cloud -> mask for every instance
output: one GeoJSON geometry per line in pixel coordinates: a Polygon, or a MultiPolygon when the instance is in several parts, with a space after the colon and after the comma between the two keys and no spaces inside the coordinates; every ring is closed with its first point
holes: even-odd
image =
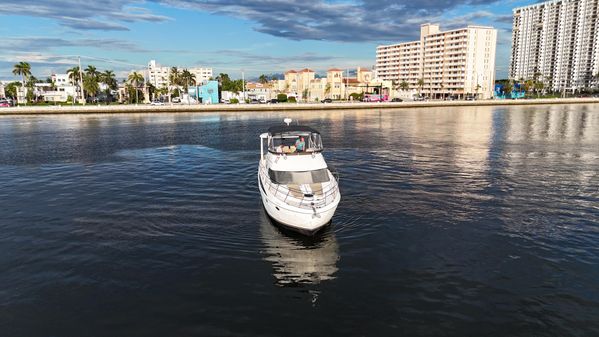
{"type": "Polygon", "coordinates": [[[42,37],[38,37],[28,36],[30,37],[5,38],[2,40],[3,44],[3,50],[13,52],[40,52],[63,47],[85,47],[100,48],[106,50],[124,50],[132,52],[148,52],[148,50],[142,48],[132,42],[116,39],[102,39],[88,38],[67,40],[62,38],[42,37]]]}
{"type": "Polygon", "coordinates": [[[512,14],[509,14],[505,15],[499,15],[494,17],[494,21],[500,23],[508,24],[512,25],[513,23],[513,16],[512,14]]]}
{"type": "MultiPolygon", "coordinates": [[[[305,0],[294,2],[284,0],[147,0],[152,2],[181,9],[194,10],[249,20],[254,23],[253,29],[266,34],[293,40],[319,40],[349,42],[362,41],[394,41],[416,37],[419,31],[414,26],[427,21],[433,22],[451,20],[445,16],[450,11],[462,7],[467,8],[494,3],[499,0],[363,0],[355,2],[348,2],[317,0],[305,0]]],[[[128,30],[126,23],[142,21],[151,22],[159,22],[169,20],[166,16],[154,14],[149,10],[139,6],[139,0],[115,0],[93,1],[67,0],[39,0],[24,2],[20,0],[4,0],[0,10],[0,14],[36,16],[55,19],[62,25],[79,30],[128,30]]],[[[461,17],[468,22],[482,18],[475,15],[461,17]]]]}
{"type": "Polygon", "coordinates": [[[196,64],[207,64],[215,68],[215,73],[219,71],[226,71],[239,72],[243,69],[246,73],[258,75],[262,73],[266,70],[271,71],[284,71],[290,69],[300,69],[306,67],[311,68],[318,72],[323,71],[333,66],[345,68],[354,68],[358,65],[367,66],[374,61],[371,59],[362,60],[337,56],[326,55],[308,52],[282,56],[278,56],[253,52],[247,50],[233,49],[225,49],[207,53],[209,56],[196,64]]]}
{"type": "Polygon", "coordinates": [[[171,19],[165,16],[152,14],[147,10],[143,8],[127,6],[138,1],[130,0],[107,0],[99,1],[89,0],[85,1],[75,0],[36,0],[32,1],[12,0],[3,0],[0,9],[0,14],[5,15],[15,15],[34,16],[54,19],[64,26],[80,30],[113,30],[118,31],[129,30],[128,27],[118,22],[134,22],[138,21],[155,22],[161,22],[171,19]]]}
{"type": "Polygon", "coordinates": [[[236,59],[236,61],[242,64],[249,64],[253,65],[260,64],[270,65],[283,63],[294,62],[298,64],[336,60],[342,58],[338,56],[333,56],[321,55],[314,53],[308,52],[296,55],[288,56],[282,56],[264,55],[252,53],[247,51],[231,49],[219,50],[212,53],[222,56],[227,56],[236,59]]]}
{"type": "MultiPolygon", "coordinates": [[[[297,2],[291,2],[283,0],[246,0],[242,1],[226,0],[164,0],[159,2],[178,8],[193,9],[220,15],[224,15],[246,19],[255,23],[254,30],[270,35],[293,40],[320,40],[350,42],[375,41],[397,41],[416,37],[420,31],[413,26],[429,21],[435,22],[441,20],[441,24],[449,18],[441,17],[451,10],[464,6],[474,6],[494,3],[498,0],[423,0],[419,1],[407,0],[363,0],[359,2],[329,2],[321,0],[305,0],[297,2]]],[[[483,16],[471,15],[461,18],[470,22],[483,16]]],[[[488,17],[490,13],[485,12],[483,17],[488,17]]]]}

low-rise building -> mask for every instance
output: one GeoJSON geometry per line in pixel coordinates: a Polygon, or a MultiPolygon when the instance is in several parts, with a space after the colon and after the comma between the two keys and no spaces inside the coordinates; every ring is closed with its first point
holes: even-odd
{"type": "Polygon", "coordinates": [[[188,90],[189,95],[195,99],[198,103],[209,104],[214,104],[219,103],[218,81],[210,80],[212,81],[204,81],[201,85],[190,87],[188,90]]]}
{"type": "Polygon", "coordinates": [[[270,83],[264,83],[247,82],[245,87],[246,89],[246,94],[248,99],[269,100],[273,98],[273,92],[271,88],[270,83]]]}
{"type": "Polygon", "coordinates": [[[279,93],[284,93],[289,97],[294,97],[299,101],[319,101],[329,98],[335,100],[349,100],[352,93],[363,94],[379,94],[384,91],[388,95],[392,88],[392,82],[378,79],[374,79],[373,72],[367,68],[363,67],[358,67],[356,71],[356,76],[352,78],[344,75],[350,71],[337,68],[332,68],[327,70],[326,77],[316,77],[315,72],[309,69],[305,69],[298,71],[292,70],[286,71],[284,80],[273,81],[272,86],[272,91],[279,93]]]}

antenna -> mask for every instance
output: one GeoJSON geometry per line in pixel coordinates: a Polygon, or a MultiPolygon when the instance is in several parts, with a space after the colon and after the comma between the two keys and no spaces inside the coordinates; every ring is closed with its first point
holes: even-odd
{"type": "Polygon", "coordinates": [[[284,121],[287,125],[288,127],[292,121],[292,119],[290,118],[285,118],[284,121]]]}

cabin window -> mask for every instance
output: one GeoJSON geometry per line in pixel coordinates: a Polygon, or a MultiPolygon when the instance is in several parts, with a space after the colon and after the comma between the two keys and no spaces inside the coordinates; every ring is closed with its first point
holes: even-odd
{"type": "Polygon", "coordinates": [[[287,185],[292,184],[298,185],[309,184],[322,183],[330,181],[327,169],[323,169],[308,171],[274,171],[269,168],[269,176],[272,182],[279,184],[287,185]]]}

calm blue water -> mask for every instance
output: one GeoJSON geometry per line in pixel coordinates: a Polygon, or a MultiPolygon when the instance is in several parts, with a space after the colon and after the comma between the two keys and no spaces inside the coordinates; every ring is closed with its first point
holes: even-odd
{"type": "Polygon", "coordinates": [[[448,108],[414,110],[293,113],[120,115],[0,117],[0,336],[352,336],[590,336],[599,334],[599,105],[568,106],[448,108]],[[311,240],[282,231],[272,225],[262,210],[256,180],[260,133],[288,116],[321,130],[328,160],[340,170],[342,199],[331,227],[311,240]]]}

